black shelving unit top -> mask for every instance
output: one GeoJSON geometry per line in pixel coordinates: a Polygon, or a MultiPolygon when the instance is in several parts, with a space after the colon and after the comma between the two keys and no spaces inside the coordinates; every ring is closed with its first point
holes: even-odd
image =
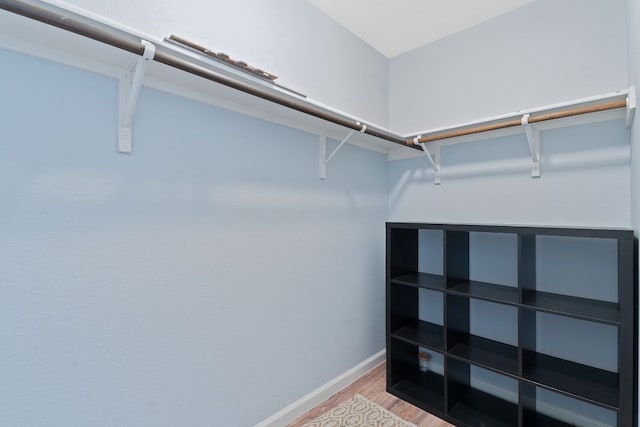
{"type": "Polygon", "coordinates": [[[442,291],[445,289],[444,282],[444,278],[442,275],[438,275],[427,273],[418,272],[414,273],[409,273],[394,277],[389,280],[393,283],[427,289],[442,291]]]}
{"type": "Polygon", "coordinates": [[[471,335],[465,335],[462,338],[450,345],[448,352],[450,354],[479,366],[514,376],[517,376],[518,354],[517,347],[482,337],[471,335]]]}
{"type": "Polygon", "coordinates": [[[619,304],[610,302],[557,294],[526,289],[523,293],[523,307],[536,310],[591,321],[614,325],[620,324],[620,309],[619,304]]]}
{"type": "Polygon", "coordinates": [[[477,281],[469,280],[467,281],[461,281],[450,286],[447,292],[451,294],[474,298],[481,299],[493,302],[512,304],[518,304],[518,288],[509,286],[500,285],[477,281]]]}
{"type": "Polygon", "coordinates": [[[552,390],[611,410],[619,409],[618,374],[608,371],[531,351],[525,351],[525,363],[523,368],[524,372],[524,378],[535,384],[552,390]]]}
{"type": "Polygon", "coordinates": [[[605,238],[627,240],[634,240],[633,230],[629,229],[615,228],[581,228],[533,226],[525,225],[511,225],[507,226],[503,225],[479,224],[453,224],[417,223],[393,222],[387,222],[387,228],[414,229],[432,229],[448,231],[458,231],[477,232],[500,233],[531,235],[549,235],[575,237],[605,238]]]}
{"type": "Polygon", "coordinates": [[[417,321],[415,324],[407,325],[401,327],[391,333],[391,337],[419,346],[420,346],[438,351],[444,351],[444,343],[443,326],[423,321],[417,321]]]}
{"type": "Polygon", "coordinates": [[[465,426],[474,427],[512,427],[518,425],[518,405],[504,400],[470,387],[469,387],[465,393],[452,407],[448,413],[451,417],[461,421],[465,426]]]}

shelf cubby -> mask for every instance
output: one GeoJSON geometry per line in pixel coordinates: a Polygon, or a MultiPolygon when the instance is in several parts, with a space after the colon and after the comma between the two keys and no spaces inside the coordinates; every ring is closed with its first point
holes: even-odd
{"type": "Polygon", "coordinates": [[[631,230],[452,224],[387,223],[387,391],[455,425],[470,427],[557,427],[580,426],[636,427],[637,401],[637,242],[631,230]],[[422,351],[431,353],[437,368],[427,373],[420,372],[417,354],[422,351]]]}
{"type": "Polygon", "coordinates": [[[412,273],[408,273],[395,277],[391,278],[391,282],[395,284],[427,289],[440,290],[440,291],[444,290],[444,276],[429,273],[416,272],[412,273]]]}
{"type": "Polygon", "coordinates": [[[418,232],[418,271],[427,273],[442,277],[444,272],[443,267],[443,256],[444,234],[443,230],[434,230],[420,229],[418,232]]]}
{"type": "Polygon", "coordinates": [[[397,340],[388,352],[387,375],[387,386],[392,393],[420,407],[444,413],[444,378],[441,372],[431,371],[424,373],[419,368],[418,353],[422,350],[420,346],[397,340]]]}
{"type": "Polygon", "coordinates": [[[389,290],[389,302],[391,314],[390,318],[391,338],[404,341],[408,343],[439,351],[444,351],[444,336],[442,307],[443,293],[421,288],[415,288],[393,283],[389,290]]]}
{"type": "Polygon", "coordinates": [[[476,298],[499,303],[518,304],[518,289],[514,287],[469,280],[468,280],[457,283],[452,283],[448,289],[448,293],[460,295],[472,298],[476,298]]]}
{"type": "Polygon", "coordinates": [[[614,303],[618,301],[618,242],[614,239],[578,237],[536,236],[535,241],[536,280],[535,289],[538,291],[614,303]]]}
{"type": "Polygon", "coordinates": [[[502,378],[498,381],[502,383],[506,381],[512,383],[510,389],[501,391],[502,396],[497,396],[499,388],[493,388],[491,393],[480,388],[484,381],[475,381],[473,373],[480,373],[483,377],[492,376],[500,376],[478,368],[473,369],[472,365],[464,362],[449,358],[447,362],[448,366],[447,385],[449,392],[449,397],[447,414],[451,417],[462,422],[465,426],[476,427],[490,426],[495,427],[512,427],[518,424],[518,404],[503,397],[507,395],[517,397],[517,381],[506,377],[502,378]]]}
{"type": "Polygon", "coordinates": [[[519,292],[517,286],[517,259],[516,255],[517,241],[517,235],[505,233],[468,232],[460,231],[448,231],[446,245],[446,287],[448,293],[500,303],[519,304],[519,292]]]}
{"type": "Polygon", "coordinates": [[[529,308],[545,312],[557,314],[575,318],[615,325],[619,324],[620,320],[620,311],[619,304],[611,302],[564,295],[547,292],[525,289],[523,292],[523,299],[522,304],[529,308]]]}
{"type": "Polygon", "coordinates": [[[500,233],[496,233],[473,231],[469,231],[469,277],[473,280],[481,282],[493,283],[515,288],[517,288],[518,281],[518,258],[517,253],[518,239],[518,235],[510,232],[500,233]]]}
{"type": "Polygon", "coordinates": [[[448,413],[449,416],[464,423],[465,426],[476,427],[512,427],[517,425],[517,417],[518,405],[501,399],[489,394],[467,386],[448,413]]]}
{"type": "Polygon", "coordinates": [[[623,254],[619,254],[618,241],[613,238],[539,235],[541,236],[521,236],[521,242],[523,262],[529,269],[521,276],[522,294],[522,303],[525,307],[550,313],[613,325],[619,324],[621,319],[619,288],[618,261],[623,254]]]}
{"type": "Polygon", "coordinates": [[[511,375],[517,375],[518,358],[517,337],[517,309],[511,306],[473,299],[457,295],[447,295],[446,309],[447,315],[447,352],[453,356],[489,369],[511,375]],[[484,324],[481,320],[485,314],[497,314],[502,324],[499,328],[484,324]],[[500,338],[508,342],[501,342],[500,338]],[[501,329],[498,333],[497,329],[501,329]]]}
{"type": "Polygon", "coordinates": [[[617,339],[617,328],[609,325],[522,309],[521,317],[521,337],[523,353],[522,375],[526,380],[576,398],[614,410],[619,409],[619,385],[617,339]],[[607,345],[593,347],[597,341],[607,345]]]}
{"type": "Polygon", "coordinates": [[[448,353],[464,360],[473,362],[477,365],[513,375],[517,375],[517,347],[478,336],[470,335],[465,335],[460,338],[449,348],[448,353]]]}
{"type": "Polygon", "coordinates": [[[525,351],[524,355],[525,365],[523,377],[532,382],[555,390],[564,394],[598,405],[614,410],[619,409],[619,396],[618,391],[619,381],[617,373],[574,362],[540,353],[525,351]]]}
{"type": "Polygon", "coordinates": [[[404,341],[408,343],[439,351],[443,351],[444,347],[443,330],[443,326],[428,322],[418,320],[410,324],[403,326],[390,334],[392,338],[404,341]]]}
{"type": "Polygon", "coordinates": [[[416,370],[412,375],[408,375],[394,384],[390,386],[390,392],[419,407],[432,411],[442,412],[444,407],[444,400],[443,396],[444,384],[443,376],[432,372],[426,374],[416,370]]]}
{"type": "Polygon", "coordinates": [[[573,426],[590,427],[594,425],[612,427],[617,427],[616,412],[559,394],[524,382],[521,386],[522,422],[522,427],[568,427],[573,426]]]}

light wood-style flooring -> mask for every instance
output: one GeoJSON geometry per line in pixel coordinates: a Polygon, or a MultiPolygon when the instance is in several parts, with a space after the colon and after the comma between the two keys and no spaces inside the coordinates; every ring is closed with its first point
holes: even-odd
{"type": "Polygon", "coordinates": [[[419,427],[455,427],[450,424],[408,403],[401,400],[385,391],[386,387],[386,365],[383,363],[366,374],[351,385],[334,395],[328,400],[310,411],[302,417],[287,426],[290,427],[299,427],[323,414],[333,407],[357,394],[359,394],[376,403],[408,422],[412,423],[419,427]]]}

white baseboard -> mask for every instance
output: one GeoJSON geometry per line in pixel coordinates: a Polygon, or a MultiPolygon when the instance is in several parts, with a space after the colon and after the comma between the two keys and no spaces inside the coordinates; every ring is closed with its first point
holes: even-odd
{"type": "Polygon", "coordinates": [[[384,362],[386,353],[385,348],[356,366],[316,389],[258,424],[254,427],[282,427],[294,421],[344,388],[350,385],[372,369],[384,362]]]}

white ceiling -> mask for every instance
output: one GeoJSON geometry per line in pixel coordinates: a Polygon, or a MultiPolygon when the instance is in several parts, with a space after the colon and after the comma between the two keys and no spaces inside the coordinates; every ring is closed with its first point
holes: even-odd
{"type": "Polygon", "coordinates": [[[363,40],[389,58],[406,52],[515,9],[534,1],[535,0],[308,0],[314,5],[363,40]]]}

